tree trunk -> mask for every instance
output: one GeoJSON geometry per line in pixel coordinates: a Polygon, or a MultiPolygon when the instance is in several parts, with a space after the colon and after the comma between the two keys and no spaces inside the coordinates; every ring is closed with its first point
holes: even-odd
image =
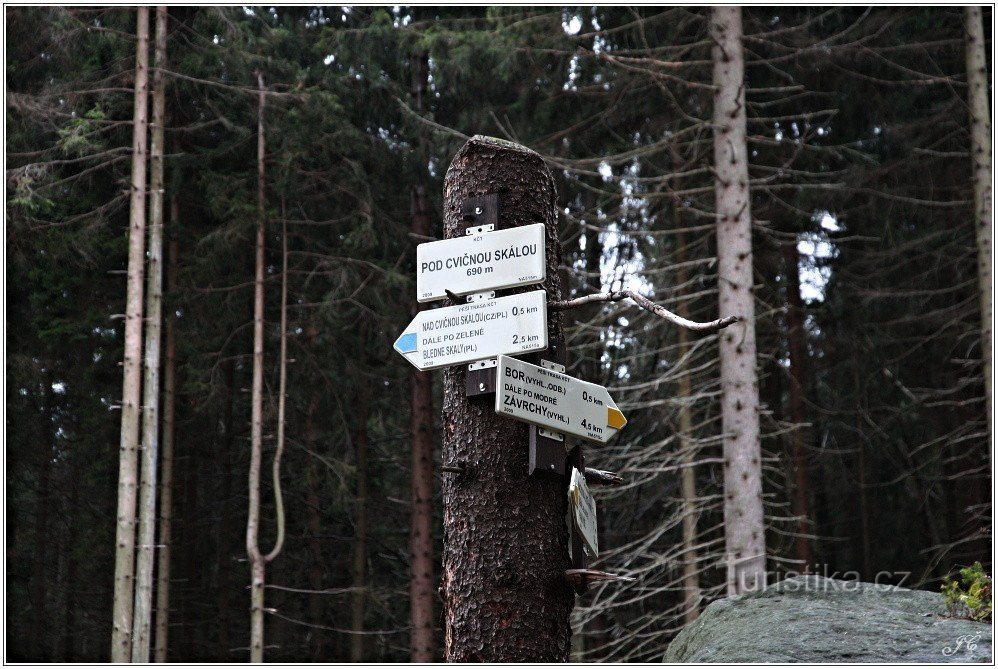
{"type": "MultiPolygon", "coordinates": [[[[695,463],[696,455],[693,436],[692,401],[692,385],[689,366],[684,362],[679,370],[678,393],[682,404],[679,411],[682,514],[682,552],[683,614],[685,624],[689,624],[696,620],[699,614],[700,597],[698,560],[697,553],[697,522],[699,514],[699,501],[697,500],[695,463]]],[[[686,234],[678,231],[676,261],[679,266],[676,277],[677,286],[685,286],[688,281],[686,234]]],[[[679,347],[677,354],[679,360],[684,360],[690,351],[689,336],[687,328],[678,328],[679,347]]],[[[690,318],[687,300],[681,300],[676,303],[676,314],[684,318],[690,318]]],[[[678,203],[676,207],[676,226],[682,228],[678,203]]]]}
{"type": "Polygon", "coordinates": [[[145,318],[141,472],[138,515],[138,538],[133,629],[132,662],[144,663],[149,661],[151,647],[153,586],[156,534],[156,502],[159,441],[159,403],[162,303],[163,211],[163,191],[164,187],[163,152],[165,109],[165,78],[162,71],[166,64],[167,7],[161,6],[156,9],[153,86],[153,118],[150,161],[149,236],[145,318]]]}
{"type": "Polygon", "coordinates": [[[42,403],[40,414],[40,427],[37,507],[35,515],[33,569],[31,584],[32,636],[39,651],[36,661],[49,661],[49,644],[45,643],[49,636],[49,621],[46,616],[46,600],[47,596],[46,579],[48,568],[48,546],[53,530],[49,525],[51,494],[51,478],[52,462],[55,457],[55,431],[53,423],[54,393],[52,387],[53,375],[51,364],[47,364],[42,380],[42,403]]]}
{"type": "Polygon", "coordinates": [[[136,499],[138,470],[139,422],[140,417],[144,266],[145,256],[145,225],[148,67],[149,7],[139,7],[136,11],[137,16],[131,190],[125,323],[124,366],[121,409],[122,413],[115,550],[115,573],[112,618],[113,622],[111,656],[112,662],[127,662],[131,660],[134,581],[136,499]]]}
{"type": "Polygon", "coordinates": [[[262,73],[257,73],[259,90],[257,171],[258,201],[258,220],[256,242],[254,301],[253,372],[251,398],[251,453],[248,490],[249,503],[248,508],[246,544],[251,570],[251,599],[250,662],[257,663],[263,662],[264,628],[263,618],[264,603],[265,563],[258,544],[260,509],[260,476],[263,435],[263,375],[264,353],[264,292],[265,270],[265,154],[264,113],[266,97],[262,73]]]}
{"type": "Polygon", "coordinates": [[[993,247],[992,213],[992,162],[991,125],[989,103],[990,94],[987,75],[986,48],[982,25],[982,15],[980,6],[969,6],[964,8],[968,91],[968,103],[970,110],[971,138],[971,148],[978,255],[978,267],[981,313],[983,370],[989,443],[993,432],[992,381],[992,276],[991,272],[993,247]]]}
{"type": "Polygon", "coordinates": [[[714,123],[714,151],[718,270],[720,316],[739,316],[742,322],[725,329],[720,336],[720,365],[725,499],[724,506],[728,594],[733,595],[765,585],[765,546],[755,324],[753,292],[752,233],[747,155],[741,8],[733,6],[712,8],[710,28],[713,41],[714,123]]]}
{"type": "Polygon", "coordinates": [[[367,581],[366,569],[367,551],[367,457],[368,442],[367,429],[367,398],[362,391],[358,400],[358,413],[355,437],[357,485],[356,490],[356,502],[355,534],[352,571],[351,620],[351,628],[354,632],[351,637],[350,661],[355,663],[364,661],[365,645],[364,625],[367,581]]]}
{"type": "MultiPolygon", "coordinates": [[[[569,619],[575,596],[564,577],[568,568],[567,483],[563,477],[540,474],[528,477],[528,429],[525,424],[497,415],[491,395],[468,399],[465,394],[466,364],[447,368],[444,375],[444,462],[465,463],[464,473],[445,475],[443,484],[444,510],[444,543],[442,585],[445,616],[445,657],[448,662],[566,662],[569,658],[571,633],[569,619]]],[[[550,301],[562,298],[555,184],[541,157],[521,145],[476,135],[459,150],[447,171],[444,189],[445,237],[463,236],[462,205],[465,198],[493,193],[498,194],[498,229],[542,221],[546,226],[547,278],[543,285],[550,301]]],[[[549,314],[549,342],[563,341],[560,312],[549,314]]],[[[537,290],[536,285],[509,292],[537,290]]]]}
{"type": "Polygon", "coordinates": [[[154,662],[162,663],[167,661],[168,634],[169,630],[170,563],[172,534],[173,461],[175,442],[175,403],[176,369],[175,319],[176,307],[177,276],[179,259],[177,228],[179,217],[179,207],[176,194],[171,195],[170,221],[171,231],[169,238],[166,276],[167,288],[171,300],[165,324],[165,339],[163,393],[162,442],[159,513],[159,553],[157,565],[156,608],[154,662]]]}
{"type": "MultiPolygon", "coordinates": [[[[433,534],[433,423],[432,372],[415,370],[412,374],[411,415],[412,454],[410,548],[410,662],[429,663],[434,662],[435,646],[434,621],[433,534]]],[[[411,194],[411,229],[414,234],[423,237],[430,236],[430,214],[425,183],[419,182],[413,188],[411,194]]],[[[422,50],[413,55],[412,91],[416,111],[425,112],[424,96],[428,74],[428,55],[422,50]]],[[[420,158],[426,161],[425,141],[421,134],[420,158]]],[[[413,312],[421,310],[424,306],[414,301],[413,312]]],[[[425,169],[421,164],[420,175],[425,169]]]]}
{"type": "Polygon", "coordinates": [[[784,266],[787,298],[786,332],[792,381],[789,388],[789,418],[797,427],[791,433],[791,455],[794,471],[794,492],[792,502],[792,511],[797,520],[794,552],[796,560],[801,561],[806,572],[812,565],[813,559],[810,537],[811,532],[808,473],[808,461],[804,437],[806,432],[803,426],[807,419],[805,405],[807,351],[803,304],[800,292],[799,273],[799,254],[796,242],[783,244],[784,266]]]}

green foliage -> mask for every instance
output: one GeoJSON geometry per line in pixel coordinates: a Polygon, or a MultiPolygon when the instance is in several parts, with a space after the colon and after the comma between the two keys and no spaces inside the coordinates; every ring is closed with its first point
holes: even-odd
{"type": "Polygon", "coordinates": [[[81,156],[98,151],[102,148],[101,143],[92,138],[101,131],[99,122],[107,118],[99,106],[95,106],[80,117],[74,117],[64,126],[58,129],[59,140],[56,144],[65,155],[74,156],[81,156]]]}
{"type": "Polygon", "coordinates": [[[992,619],[993,607],[992,578],[987,574],[980,562],[975,562],[972,566],[963,568],[959,572],[959,578],[946,581],[941,589],[948,613],[952,616],[959,617],[964,617],[977,621],[988,622],[992,619]]]}

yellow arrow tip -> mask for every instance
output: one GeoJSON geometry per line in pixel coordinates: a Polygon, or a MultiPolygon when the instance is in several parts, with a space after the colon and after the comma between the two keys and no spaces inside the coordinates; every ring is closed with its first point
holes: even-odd
{"type": "Polygon", "coordinates": [[[621,429],[626,425],[627,421],[623,414],[618,408],[608,407],[607,423],[609,427],[616,429],[621,429]]]}

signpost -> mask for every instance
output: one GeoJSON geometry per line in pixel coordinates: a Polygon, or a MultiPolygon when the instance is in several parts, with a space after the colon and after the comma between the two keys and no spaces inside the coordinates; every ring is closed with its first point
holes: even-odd
{"type": "Polygon", "coordinates": [[[627,421],[610,396],[605,387],[575,378],[548,368],[538,366],[502,354],[498,361],[495,404],[496,412],[554,431],[601,443],[608,442],[627,421]]]}
{"type": "Polygon", "coordinates": [[[582,545],[584,551],[590,558],[595,559],[598,555],[597,519],[595,501],[588,488],[584,476],[578,469],[573,467],[568,492],[569,503],[572,510],[572,519],[583,540],[582,545]]]}
{"type": "Polygon", "coordinates": [[[496,231],[488,231],[491,226],[469,228],[467,236],[420,244],[417,248],[417,302],[428,302],[446,297],[448,292],[458,295],[523,286],[543,282],[545,278],[546,261],[543,222],[496,231]]]}
{"type": "Polygon", "coordinates": [[[461,364],[495,357],[501,354],[522,354],[546,349],[548,344],[547,305],[547,293],[541,290],[501,297],[485,299],[443,308],[419,312],[395,343],[394,348],[418,369],[424,370],[461,364]]]}

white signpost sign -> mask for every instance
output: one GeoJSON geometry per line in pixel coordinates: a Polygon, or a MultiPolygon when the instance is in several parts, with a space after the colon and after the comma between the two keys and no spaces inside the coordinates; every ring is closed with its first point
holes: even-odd
{"type": "Polygon", "coordinates": [[[419,312],[395,343],[394,348],[418,369],[423,370],[449,366],[495,357],[504,354],[521,354],[547,349],[547,293],[542,290],[527,292],[419,312]]]}
{"type": "Polygon", "coordinates": [[[573,467],[569,486],[568,497],[574,523],[582,538],[583,549],[589,557],[595,559],[598,555],[598,544],[596,506],[595,501],[588,488],[583,475],[577,468],[573,467]]]}
{"type": "Polygon", "coordinates": [[[446,290],[459,295],[523,286],[543,282],[545,278],[546,264],[543,222],[491,232],[486,232],[421,244],[417,248],[417,301],[423,303],[447,297],[446,290]]]}
{"type": "Polygon", "coordinates": [[[498,360],[495,410],[499,413],[554,431],[601,443],[608,442],[627,421],[610,397],[605,387],[585,381],[502,354],[498,360]]]}

